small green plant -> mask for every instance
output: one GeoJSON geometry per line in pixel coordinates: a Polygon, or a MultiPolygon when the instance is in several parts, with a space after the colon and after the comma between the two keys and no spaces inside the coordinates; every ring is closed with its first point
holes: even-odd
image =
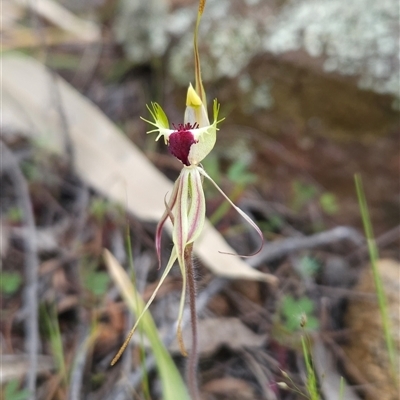
{"type": "Polygon", "coordinates": [[[264,232],[264,236],[267,236],[274,235],[274,232],[280,231],[284,224],[285,224],[285,220],[279,215],[277,214],[273,214],[269,216],[267,221],[260,221],[259,224],[260,229],[264,232]]]}
{"type": "Polygon", "coordinates": [[[283,376],[290,382],[290,386],[285,382],[278,382],[278,386],[283,389],[290,390],[299,394],[303,397],[310,400],[319,400],[320,398],[318,388],[318,382],[316,374],[314,370],[312,358],[312,346],[310,337],[305,331],[308,325],[308,320],[306,314],[302,314],[298,323],[296,329],[300,329],[304,332],[301,336],[301,349],[302,351],[306,369],[306,383],[305,381],[306,388],[305,392],[296,385],[289,375],[285,372],[281,371],[283,376]]]}
{"type": "Polygon", "coordinates": [[[21,168],[24,175],[29,182],[39,182],[41,179],[41,175],[39,166],[37,165],[32,161],[25,161],[21,163],[21,168]]]}
{"type": "Polygon", "coordinates": [[[320,196],[319,201],[321,207],[324,212],[329,215],[335,215],[339,211],[339,207],[337,201],[337,199],[335,195],[329,192],[325,192],[320,196]]]}
{"type": "MultiPolygon", "coordinates": [[[[306,380],[306,387],[310,400],[318,400],[320,399],[318,391],[318,384],[317,379],[312,363],[312,348],[309,336],[307,334],[301,336],[302,350],[306,368],[307,375],[306,380]]],[[[304,327],[308,325],[306,324],[304,327]]]]}
{"type": "Polygon", "coordinates": [[[23,215],[21,208],[14,206],[9,209],[7,213],[6,218],[9,223],[13,224],[21,222],[23,215]]]}
{"type": "Polygon", "coordinates": [[[92,200],[92,201],[89,208],[89,212],[98,222],[102,223],[109,209],[110,205],[110,204],[107,200],[100,198],[96,198],[92,200]]]}
{"type": "Polygon", "coordinates": [[[19,382],[17,379],[13,379],[6,384],[5,387],[3,394],[4,396],[4,400],[24,400],[28,399],[29,395],[29,391],[26,389],[19,390],[19,382]]]}
{"type": "Polygon", "coordinates": [[[312,257],[308,256],[305,256],[300,259],[299,266],[299,271],[301,275],[305,278],[311,278],[315,276],[320,268],[320,265],[316,259],[312,257]]]}
{"type": "Polygon", "coordinates": [[[48,335],[50,340],[50,344],[55,361],[56,368],[61,377],[62,381],[65,386],[67,385],[67,371],[65,362],[63,344],[57,314],[54,308],[49,312],[43,307],[43,315],[48,335]]]}
{"type": "Polygon", "coordinates": [[[99,224],[102,224],[107,216],[112,218],[115,221],[122,222],[121,219],[123,217],[124,213],[123,209],[107,200],[102,198],[94,198],[91,202],[89,208],[89,212],[95,219],[99,224]]]}
{"type": "Polygon", "coordinates": [[[85,288],[91,292],[95,296],[101,296],[105,294],[109,286],[110,281],[110,277],[106,272],[102,271],[94,271],[93,270],[85,274],[85,278],[84,282],[85,288]]]}
{"type": "Polygon", "coordinates": [[[300,211],[308,202],[314,199],[317,195],[317,191],[316,187],[310,184],[306,184],[296,180],[292,183],[293,199],[292,204],[292,208],[296,211],[300,211]]]}
{"type": "Polygon", "coordinates": [[[310,331],[317,330],[319,326],[318,320],[312,314],[314,311],[314,303],[307,297],[301,297],[296,299],[289,295],[285,295],[282,301],[281,306],[281,314],[284,318],[284,326],[286,330],[292,333],[299,331],[303,321],[306,317],[307,323],[304,328],[310,331]]]}
{"type": "Polygon", "coordinates": [[[306,184],[299,181],[294,181],[292,184],[293,197],[292,206],[293,209],[298,212],[306,205],[311,201],[317,200],[323,212],[329,215],[335,215],[339,211],[339,207],[336,196],[330,192],[324,192],[321,194],[318,193],[318,189],[312,184],[306,184]]]}
{"type": "Polygon", "coordinates": [[[284,382],[280,382],[279,386],[284,389],[291,390],[310,400],[319,400],[320,398],[318,388],[318,382],[316,374],[314,370],[312,358],[312,346],[311,339],[309,335],[306,331],[309,322],[305,313],[301,315],[296,329],[301,329],[303,333],[301,335],[301,349],[302,351],[306,369],[306,393],[297,386],[286,372],[282,371],[282,375],[289,380],[291,386],[289,386],[284,382]]]}
{"type": "Polygon", "coordinates": [[[256,182],[257,178],[255,174],[248,172],[248,165],[245,161],[237,160],[230,166],[227,172],[227,176],[229,180],[237,185],[245,186],[252,183],[256,182]]]}
{"type": "Polygon", "coordinates": [[[85,289],[91,293],[94,297],[100,297],[106,293],[109,286],[110,280],[108,273],[104,271],[98,270],[99,265],[99,261],[95,258],[88,257],[84,257],[81,261],[80,273],[81,277],[81,281],[85,289]]]}
{"type": "Polygon", "coordinates": [[[20,287],[22,282],[22,278],[19,272],[11,272],[1,271],[0,274],[0,292],[6,295],[11,295],[17,292],[20,287]]]}

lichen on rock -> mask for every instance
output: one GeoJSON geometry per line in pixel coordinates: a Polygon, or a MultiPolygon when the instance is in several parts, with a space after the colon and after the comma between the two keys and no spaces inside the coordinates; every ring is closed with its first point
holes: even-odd
{"type": "Polygon", "coordinates": [[[263,45],[265,50],[278,54],[303,48],[312,56],[325,58],[324,69],[328,72],[334,71],[344,75],[352,75],[359,76],[359,87],[367,89],[371,89],[380,93],[387,93],[398,96],[399,78],[399,52],[398,45],[399,29],[398,25],[399,17],[399,6],[397,0],[356,0],[349,2],[342,0],[303,0],[289,2],[268,26],[270,34],[265,36],[263,45]]]}
{"type": "MultiPolygon", "coordinates": [[[[200,34],[202,38],[202,52],[206,54],[202,66],[203,77],[205,81],[215,81],[222,78],[232,78],[237,76],[240,72],[261,49],[261,35],[262,25],[238,9],[237,2],[225,0],[209,0],[207,4],[209,17],[203,21],[200,30],[200,34]]],[[[192,53],[192,42],[193,38],[189,35],[185,35],[172,50],[169,66],[170,71],[176,82],[183,83],[193,78],[185,71],[191,71],[192,53]]]]}

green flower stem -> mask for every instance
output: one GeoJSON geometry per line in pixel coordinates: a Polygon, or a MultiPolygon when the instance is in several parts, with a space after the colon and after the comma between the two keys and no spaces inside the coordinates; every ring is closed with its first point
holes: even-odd
{"type": "Polygon", "coordinates": [[[186,367],[187,382],[191,398],[193,400],[199,399],[198,383],[197,378],[198,350],[197,314],[196,311],[196,284],[194,275],[192,254],[193,244],[190,244],[185,247],[184,258],[186,268],[190,311],[192,335],[192,344],[186,367]]]}

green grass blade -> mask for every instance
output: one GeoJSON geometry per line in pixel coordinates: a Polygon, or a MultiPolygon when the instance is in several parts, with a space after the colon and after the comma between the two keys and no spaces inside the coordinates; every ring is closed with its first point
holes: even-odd
{"type": "MultiPolygon", "coordinates": [[[[145,360],[146,356],[145,352],[143,336],[143,329],[140,324],[138,328],[140,337],[140,358],[142,366],[143,375],[142,384],[142,389],[146,400],[151,400],[150,394],[149,383],[147,371],[145,367],[145,360]]],[[[137,287],[136,282],[136,278],[135,271],[133,263],[133,257],[130,233],[129,226],[127,223],[126,242],[130,271],[131,271],[132,283],[134,287],[137,287]]],[[[135,302],[138,303],[138,293],[139,292],[135,291],[135,302]]]]}
{"type": "Polygon", "coordinates": [[[394,380],[398,386],[397,377],[396,358],[394,340],[392,333],[386,297],[383,287],[382,281],[378,270],[377,261],[379,257],[378,250],[375,240],[365,195],[360,175],[356,174],[355,177],[355,183],[361,215],[365,232],[374,281],[376,289],[379,307],[381,316],[387,350],[388,352],[391,370],[394,380]]]}
{"type": "Polygon", "coordinates": [[[302,335],[301,338],[302,349],[306,367],[307,377],[306,387],[311,400],[319,400],[318,388],[316,375],[312,364],[311,355],[311,346],[309,342],[307,342],[307,337],[302,335]]]}
{"type": "Polygon", "coordinates": [[[44,317],[50,339],[50,343],[53,355],[55,359],[56,367],[62,379],[63,384],[67,386],[67,373],[65,360],[64,355],[63,344],[59,325],[58,321],[58,317],[55,308],[48,313],[45,310],[44,317]]]}
{"type": "MultiPolygon", "coordinates": [[[[157,328],[149,312],[147,312],[142,316],[141,324],[144,333],[147,337],[150,343],[156,362],[163,388],[163,400],[190,400],[185,384],[173,360],[159,337],[157,328]]],[[[145,306],[143,301],[132,284],[127,274],[114,257],[108,250],[104,250],[104,256],[107,267],[112,278],[120,290],[122,296],[127,305],[136,316],[140,315],[145,306]]]]}
{"type": "Polygon", "coordinates": [[[340,385],[339,400],[344,400],[344,396],[345,382],[343,376],[341,376],[340,379],[340,385]]]}

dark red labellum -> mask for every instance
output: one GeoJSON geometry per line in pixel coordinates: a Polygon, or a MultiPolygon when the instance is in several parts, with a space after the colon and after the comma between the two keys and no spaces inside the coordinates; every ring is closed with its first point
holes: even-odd
{"type": "Polygon", "coordinates": [[[190,164],[188,158],[191,146],[197,142],[194,138],[193,134],[188,130],[195,129],[198,125],[196,124],[193,126],[188,123],[184,125],[180,123],[177,128],[174,126],[177,130],[169,136],[169,146],[168,146],[170,153],[180,160],[184,165],[189,166],[190,164]]]}

